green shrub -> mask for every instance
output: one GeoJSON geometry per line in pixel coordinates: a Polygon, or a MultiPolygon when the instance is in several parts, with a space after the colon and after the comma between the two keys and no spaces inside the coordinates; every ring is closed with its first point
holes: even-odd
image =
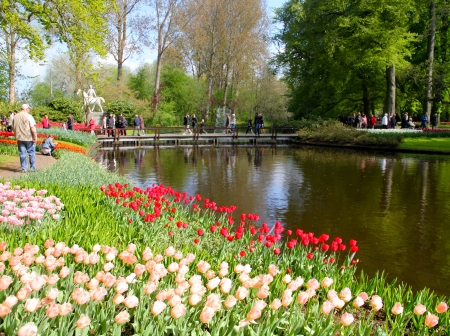
{"type": "MultiPolygon", "coordinates": [[[[74,118],[75,122],[79,122],[79,123],[83,122],[85,116],[83,108],[81,102],[70,98],[58,98],[53,100],[49,103],[49,107],[54,110],[59,112],[56,119],[54,120],[63,121],[67,120],[67,115],[72,114],[74,118]]],[[[50,114],[49,117],[50,119],[50,114]]]]}
{"type": "Polygon", "coordinates": [[[129,125],[131,125],[130,121],[132,121],[132,120],[135,115],[135,114],[139,114],[136,106],[133,102],[121,100],[115,100],[108,104],[108,113],[118,115],[122,112],[124,116],[128,121],[129,125]]]}

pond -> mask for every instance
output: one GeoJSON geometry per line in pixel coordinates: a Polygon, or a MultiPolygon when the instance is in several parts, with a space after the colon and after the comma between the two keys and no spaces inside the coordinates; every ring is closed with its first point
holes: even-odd
{"type": "Polygon", "coordinates": [[[191,196],[197,193],[214,201],[219,205],[237,205],[237,213],[257,213],[262,221],[272,225],[277,221],[281,221],[286,229],[300,229],[317,234],[326,233],[333,237],[338,236],[347,241],[352,238],[357,240],[360,248],[357,254],[359,261],[358,268],[372,276],[377,270],[386,270],[391,281],[395,277],[417,290],[427,286],[439,294],[450,296],[447,279],[450,275],[450,157],[395,154],[323,148],[278,146],[256,147],[215,147],[209,146],[161,147],[135,149],[101,149],[95,160],[108,169],[124,175],[141,187],[149,186],[154,183],[168,185],[179,191],[187,191],[191,196]]]}

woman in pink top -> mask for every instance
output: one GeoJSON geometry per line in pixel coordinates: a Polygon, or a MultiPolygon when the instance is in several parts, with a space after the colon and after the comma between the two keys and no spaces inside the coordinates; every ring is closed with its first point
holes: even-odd
{"type": "Polygon", "coordinates": [[[42,124],[43,128],[47,129],[50,128],[50,122],[48,116],[49,115],[44,115],[44,118],[42,120],[42,124]]]}
{"type": "Polygon", "coordinates": [[[91,117],[90,121],[89,122],[89,129],[91,130],[91,134],[95,134],[94,129],[95,131],[95,120],[91,117]]]}
{"type": "Polygon", "coordinates": [[[367,122],[368,124],[367,118],[367,117],[368,116],[364,115],[362,117],[361,127],[363,128],[367,128],[367,122]]]}

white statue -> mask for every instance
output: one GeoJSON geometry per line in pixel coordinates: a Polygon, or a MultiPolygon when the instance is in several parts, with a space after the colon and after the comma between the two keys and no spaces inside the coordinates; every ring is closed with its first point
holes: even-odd
{"type": "Polygon", "coordinates": [[[102,113],[103,113],[103,109],[101,104],[102,102],[104,103],[105,102],[104,98],[100,97],[97,97],[95,91],[92,87],[92,85],[90,85],[88,92],[82,91],[80,88],[77,92],[77,95],[81,93],[83,94],[83,104],[86,112],[95,112],[95,108],[97,105],[102,113]]]}

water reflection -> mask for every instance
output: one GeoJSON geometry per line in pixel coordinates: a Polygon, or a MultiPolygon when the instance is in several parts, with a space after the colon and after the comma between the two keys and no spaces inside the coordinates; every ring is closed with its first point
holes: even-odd
{"type": "Polygon", "coordinates": [[[239,213],[258,213],[261,219],[270,224],[280,220],[287,228],[299,228],[319,234],[326,233],[348,240],[353,238],[359,241],[360,268],[371,274],[380,269],[384,269],[393,277],[398,277],[417,289],[427,286],[442,294],[450,295],[446,280],[450,273],[450,229],[447,223],[450,213],[449,199],[450,195],[450,159],[443,157],[415,156],[358,152],[345,150],[313,148],[261,147],[216,147],[187,146],[172,148],[155,147],[127,150],[123,149],[103,150],[99,152],[97,159],[102,166],[127,176],[143,187],[156,183],[161,183],[193,195],[198,193],[222,205],[236,205],[239,213]]]}

